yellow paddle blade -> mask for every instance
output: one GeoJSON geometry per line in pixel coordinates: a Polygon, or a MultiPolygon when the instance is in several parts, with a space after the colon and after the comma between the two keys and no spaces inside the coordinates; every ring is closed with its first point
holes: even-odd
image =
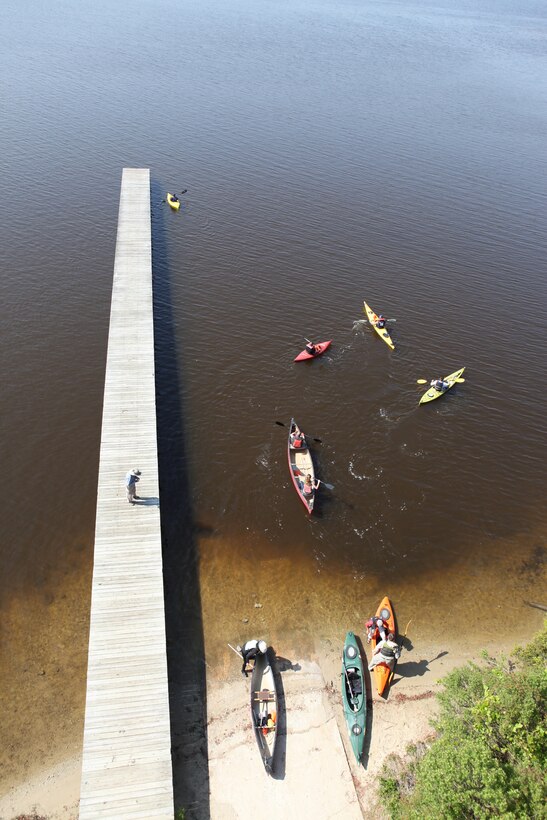
{"type": "Polygon", "coordinates": [[[427,380],[423,379],[418,379],[416,383],[419,384],[426,384],[428,383],[427,380]]]}
{"type": "Polygon", "coordinates": [[[455,381],[458,383],[464,383],[465,381],[465,379],[463,378],[459,378],[455,381]]]}

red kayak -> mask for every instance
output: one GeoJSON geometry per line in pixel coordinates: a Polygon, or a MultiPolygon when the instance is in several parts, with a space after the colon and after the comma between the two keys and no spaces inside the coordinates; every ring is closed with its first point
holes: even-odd
{"type": "Polygon", "coordinates": [[[323,354],[328,348],[331,344],[333,340],[329,340],[324,342],[318,343],[314,346],[316,351],[312,354],[305,349],[295,357],[294,361],[297,362],[312,359],[317,357],[323,354]]]}

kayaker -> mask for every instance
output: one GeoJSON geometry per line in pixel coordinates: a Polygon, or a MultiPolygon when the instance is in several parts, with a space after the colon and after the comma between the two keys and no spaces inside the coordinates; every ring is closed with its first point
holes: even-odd
{"type": "Polygon", "coordinates": [[[394,639],[395,637],[393,633],[388,633],[387,640],[383,640],[378,643],[372,657],[371,662],[368,666],[369,671],[372,671],[376,665],[383,663],[391,669],[393,669],[396,661],[400,656],[400,648],[394,639]]]}
{"type": "Polygon", "coordinates": [[[250,662],[255,660],[258,655],[267,653],[267,643],[263,640],[259,640],[253,639],[246,642],[242,649],[240,649],[243,660],[242,669],[242,673],[247,677],[248,675],[247,666],[250,662]]]}
{"type": "Polygon", "coordinates": [[[442,379],[435,379],[431,381],[430,386],[434,388],[438,392],[444,392],[449,387],[449,383],[442,379]]]}
{"type": "Polygon", "coordinates": [[[171,194],[170,196],[172,201],[174,202],[178,202],[179,200],[178,198],[175,194],[171,194]]]}
{"type": "Polygon", "coordinates": [[[365,625],[367,629],[367,643],[370,643],[373,638],[382,640],[386,640],[389,629],[389,625],[382,617],[374,616],[367,621],[365,625]]]}
{"type": "Polygon", "coordinates": [[[305,449],[305,437],[296,424],[294,424],[294,428],[290,435],[290,442],[291,446],[295,449],[305,449]]]}
{"type": "Polygon", "coordinates": [[[306,345],[305,349],[307,353],[313,356],[316,352],[316,347],[313,343],[309,342],[306,345]]]}
{"type": "Polygon", "coordinates": [[[387,318],[382,315],[376,317],[375,324],[376,326],[381,329],[385,327],[385,324],[387,320],[387,318]]]}
{"type": "Polygon", "coordinates": [[[312,495],[314,491],[319,487],[320,481],[312,478],[309,473],[305,478],[302,487],[303,493],[306,495],[312,495]]]}

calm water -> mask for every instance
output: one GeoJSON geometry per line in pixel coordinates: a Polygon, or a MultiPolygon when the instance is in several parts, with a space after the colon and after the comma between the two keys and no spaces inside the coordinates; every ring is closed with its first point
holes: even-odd
{"type": "MultiPolygon", "coordinates": [[[[3,502],[0,588],[3,612],[3,745],[8,775],[77,747],[82,726],[87,633],[102,397],[121,167],[151,167],[163,526],[175,572],[168,595],[204,606],[205,645],[214,652],[242,636],[242,618],[295,651],[313,648],[313,634],[342,634],[389,590],[404,619],[431,605],[442,588],[456,621],[478,603],[490,630],[501,630],[508,594],[515,602],[544,595],[545,459],[546,231],[546,12],[542,2],[476,2],[223,2],[43,3],[9,1],[4,9],[0,72],[2,79],[0,237],[3,258],[0,277],[3,502]],[[314,449],[318,475],[336,487],[318,494],[317,515],[308,520],[287,475],[285,425],[292,416],[320,443],[314,449]],[[432,405],[419,408],[417,378],[443,375],[466,365],[466,382],[432,405]],[[362,299],[394,318],[395,353],[390,351],[363,321],[362,299]],[[305,337],[335,340],[328,354],[309,364],[293,365],[305,337]],[[161,203],[166,190],[190,189],[177,215],[161,203]],[[256,621],[254,600],[270,601],[256,621]]],[[[199,611],[188,646],[202,641],[199,611]]],[[[531,626],[541,621],[528,609],[531,626]]]]}

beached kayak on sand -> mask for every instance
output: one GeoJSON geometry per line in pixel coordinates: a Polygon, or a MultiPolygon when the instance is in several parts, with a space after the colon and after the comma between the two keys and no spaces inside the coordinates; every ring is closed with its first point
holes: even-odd
{"type": "Polygon", "coordinates": [[[345,640],[342,661],[341,684],[343,709],[351,745],[357,761],[361,760],[363,753],[366,725],[366,691],[364,683],[363,664],[357,643],[353,632],[347,632],[345,640]]]}
{"type": "MultiPolygon", "coordinates": [[[[381,618],[387,623],[388,627],[387,632],[394,634],[396,641],[396,624],[392,605],[387,595],[381,602],[374,617],[381,618]]],[[[379,695],[382,695],[386,689],[392,674],[393,669],[386,663],[381,662],[375,666],[373,672],[377,690],[379,695]]],[[[373,637],[371,641],[371,646],[373,655],[378,642],[377,638],[373,637]]]]}
{"type": "Polygon", "coordinates": [[[376,325],[376,321],[378,320],[378,316],[364,300],[364,311],[366,314],[370,323],[378,334],[389,347],[394,350],[395,347],[389,333],[385,327],[381,328],[376,325]]]}

